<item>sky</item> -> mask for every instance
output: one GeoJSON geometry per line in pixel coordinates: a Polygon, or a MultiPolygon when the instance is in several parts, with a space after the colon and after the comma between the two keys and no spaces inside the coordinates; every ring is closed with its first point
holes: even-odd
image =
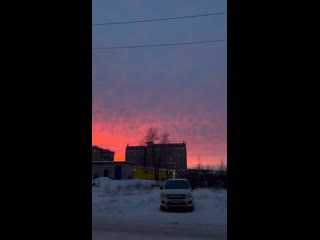
{"type": "MultiPolygon", "coordinates": [[[[170,141],[174,143],[187,142],[187,167],[198,165],[220,165],[222,160],[227,165],[227,41],[201,44],[124,49],[92,50],[92,144],[115,152],[115,161],[125,160],[125,151],[127,144],[134,146],[138,145],[148,127],[157,127],[160,133],[166,131],[170,133],[170,141]]],[[[92,26],[92,40],[94,48],[157,44],[214,40],[227,40],[227,14],[211,16],[164,21],[96,26],[92,26]]],[[[93,0],[92,24],[185,16],[227,11],[227,0],[163,0],[159,1],[145,0],[93,0]]]]}

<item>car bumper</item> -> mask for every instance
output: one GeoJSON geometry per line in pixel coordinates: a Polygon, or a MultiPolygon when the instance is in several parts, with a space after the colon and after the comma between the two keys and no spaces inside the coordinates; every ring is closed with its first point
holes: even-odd
{"type": "Polygon", "coordinates": [[[179,199],[173,199],[161,198],[160,203],[161,206],[166,207],[192,207],[194,205],[193,198],[179,199]]]}

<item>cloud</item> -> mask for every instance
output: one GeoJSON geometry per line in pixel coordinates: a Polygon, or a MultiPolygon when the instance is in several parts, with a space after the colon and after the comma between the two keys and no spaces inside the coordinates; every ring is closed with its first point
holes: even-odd
{"type": "MultiPolygon", "coordinates": [[[[132,109],[118,106],[120,108],[103,108],[103,102],[93,104],[93,113],[92,117],[93,125],[92,133],[93,139],[93,144],[115,151],[115,159],[121,160],[125,160],[125,148],[127,144],[132,145],[138,145],[145,132],[148,127],[153,126],[158,127],[160,132],[169,131],[171,141],[176,142],[187,141],[187,151],[188,165],[192,165],[196,164],[199,154],[201,154],[203,164],[219,164],[222,159],[227,159],[226,150],[227,139],[226,138],[226,122],[215,118],[215,112],[205,112],[200,107],[197,111],[188,113],[182,108],[174,114],[166,112],[165,108],[158,108],[151,112],[144,111],[143,109],[132,107],[132,109]]],[[[133,106],[137,99],[131,98],[133,106]]]]}
{"type": "MultiPolygon", "coordinates": [[[[172,141],[177,142],[187,141],[188,166],[195,164],[200,153],[202,164],[220,164],[221,159],[227,160],[227,78],[226,74],[227,66],[226,62],[227,56],[225,43],[160,47],[93,51],[92,66],[92,98],[93,144],[115,151],[115,158],[124,160],[125,146],[138,144],[146,129],[152,125],[158,127],[160,131],[170,131],[172,141]]],[[[107,27],[93,27],[93,47],[123,46],[165,43],[170,42],[196,41],[199,35],[204,39],[224,39],[226,32],[226,16],[215,16],[219,21],[212,21],[208,18],[199,18],[187,23],[183,21],[170,21],[148,22],[141,24],[133,24],[111,25],[107,27]]],[[[116,2],[110,5],[104,1],[95,1],[93,19],[94,23],[110,22],[130,20],[150,18],[171,16],[192,14],[196,11],[201,12],[208,8],[225,10],[225,1],[208,1],[202,6],[191,1],[182,6],[178,3],[170,4],[170,9],[160,0],[156,4],[149,1],[135,0],[126,5],[116,2]]]]}

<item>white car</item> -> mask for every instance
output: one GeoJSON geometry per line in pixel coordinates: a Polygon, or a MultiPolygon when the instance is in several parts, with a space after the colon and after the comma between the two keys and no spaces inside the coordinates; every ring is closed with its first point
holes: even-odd
{"type": "Polygon", "coordinates": [[[192,211],[194,210],[194,202],[192,189],[187,179],[170,179],[165,182],[164,187],[160,187],[161,190],[160,195],[160,210],[165,210],[169,207],[183,207],[188,209],[192,211]]]}

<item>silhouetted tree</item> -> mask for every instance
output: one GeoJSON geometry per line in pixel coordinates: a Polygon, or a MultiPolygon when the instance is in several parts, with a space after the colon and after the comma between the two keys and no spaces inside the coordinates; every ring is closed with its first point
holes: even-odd
{"type": "MultiPolygon", "coordinates": [[[[158,129],[158,128],[153,127],[149,127],[146,131],[145,135],[140,142],[140,146],[146,146],[148,141],[149,142],[155,143],[159,140],[160,145],[161,144],[166,144],[170,143],[169,137],[170,135],[167,131],[163,132],[160,136],[158,129]]],[[[156,154],[154,146],[151,146],[151,161],[154,172],[153,173],[155,177],[155,180],[159,180],[159,170],[161,167],[165,167],[161,157],[159,154],[156,154]]]]}
{"type": "Polygon", "coordinates": [[[155,177],[155,180],[159,180],[159,170],[161,166],[161,162],[162,164],[160,156],[158,156],[156,157],[154,153],[153,155],[153,163],[154,173],[153,173],[155,177]]]}
{"type": "Polygon", "coordinates": [[[158,143],[162,144],[166,144],[170,143],[169,137],[170,135],[166,130],[160,137],[160,142],[158,143]]]}
{"type": "Polygon", "coordinates": [[[220,171],[223,172],[224,170],[224,162],[222,158],[221,160],[220,171]]]}
{"type": "Polygon", "coordinates": [[[155,143],[156,141],[160,139],[159,133],[157,128],[151,127],[149,127],[146,132],[144,137],[143,138],[140,142],[141,147],[142,146],[145,146],[147,142],[151,142],[155,143]]]}
{"type": "Polygon", "coordinates": [[[201,164],[200,153],[198,156],[198,168],[200,171],[201,167],[201,164]]]}

